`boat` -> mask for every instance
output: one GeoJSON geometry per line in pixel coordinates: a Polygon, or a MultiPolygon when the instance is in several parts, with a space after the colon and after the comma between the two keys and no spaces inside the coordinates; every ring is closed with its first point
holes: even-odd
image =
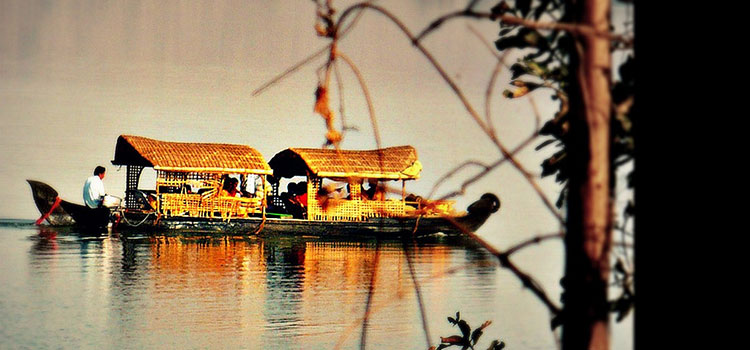
{"type": "Polygon", "coordinates": [[[411,146],[391,147],[373,150],[351,150],[304,148],[288,148],[278,153],[267,163],[260,152],[249,146],[217,143],[195,143],[162,141],[134,135],[119,135],[112,164],[126,167],[126,196],[107,209],[93,209],[61,199],[52,187],[41,181],[28,180],[36,204],[42,216],[36,223],[46,221],[49,225],[103,228],[110,225],[115,230],[210,232],[236,235],[277,234],[318,235],[374,235],[396,237],[409,234],[418,236],[436,234],[457,235],[466,230],[475,232],[501,205],[495,194],[487,193],[467,207],[466,212],[456,212],[452,200],[428,200],[405,192],[406,182],[418,179],[422,168],[415,149],[411,146]],[[147,168],[156,173],[153,188],[144,189],[141,185],[142,172],[147,168]],[[232,178],[239,185],[241,196],[230,196],[232,178]]]}

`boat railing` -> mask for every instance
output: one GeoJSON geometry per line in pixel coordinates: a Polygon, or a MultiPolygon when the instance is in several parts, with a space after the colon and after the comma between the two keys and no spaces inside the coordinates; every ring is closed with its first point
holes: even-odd
{"type": "Polygon", "coordinates": [[[312,220],[335,221],[362,221],[361,200],[329,199],[324,201],[313,200],[309,202],[308,211],[308,219],[312,220]]]}
{"type": "Polygon", "coordinates": [[[159,206],[162,214],[166,217],[174,216],[193,217],[220,217],[224,219],[243,217],[261,212],[262,208],[262,198],[229,197],[223,196],[218,196],[212,193],[206,194],[178,193],[164,193],[160,195],[160,202],[159,206]]]}
{"type": "Polygon", "coordinates": [[[366,217],[395,217],[404,216],[405,212],[405,202],[400,200],[387,199],[382,201],[370,200],[363,200],[361,206],[362,214],[366,217]]]}
{"type": "Polygon", "coordinates": [[[333,199],[329,198],[324,201],[311,201],[308,210],[308,219],[313,220],[336,221],[361,221],[369,218],[396,217],[405,216],[405,201],[391,199],[385,200],[341,199],[333,199]]]}
{"type": "Polygon", "coordinates": [[[451,215],[455,214],[454,206],[456,201],[452,200],[425,200],[423,199],[419,201],[406,201],[405,209],[408,214],[412,214],[418,212],[425,216],[451,215]]]}
{"type": "Polygon", "coordinates": [[[207,213],[202,203],[202,196],[199,194],[163,193],[159,197],[160,202],[159,207],[162,215],[166,217],[175,216],[205,217],[207,213]]]}

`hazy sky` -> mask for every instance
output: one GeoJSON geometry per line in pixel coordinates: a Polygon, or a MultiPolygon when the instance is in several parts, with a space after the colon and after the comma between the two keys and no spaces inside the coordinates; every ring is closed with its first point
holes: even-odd
{"type": "MultiPolygon", "coordinates": [[[[324,142],[325,122],[313,112],[316,70],[324,61],[321,57],[257,97],[250,96],[254,89],[328,43],[314,33],[315,7],[313,1],[103,1],[97,0],[65,1],[0,0],[0,182],[4,186],[0,200],[0,218],[39,218],[25,179],[36,179],[54,186],[65,200],[81,203],[81,186],[97,164],[108,168],[105,186],[109,193],[123,197],[125,172],[110,164],[118,134],[133,134],[168,141],[239,143],[254,146],[268,159],[287,147],[319,147],[324,142]]],[[[407,185],[407,190],[426,196],[438,179],[458,164],[472,159],[490,164],[501,156],[471,119],[457,98],[423,57],[391,22],[376,12],[367,12],[339,47],[360,68],[372,96],[384,146],[414,145],[423,165],[422,179],[407,185]]],[[[459,211],[487,191],[500,196],[503,207],[477,232],[501,248],[527,238],[556,231],[559,226],[517,170],[505,164],[466,190],[466,195],[457,199],[459,211]]],[[[424,44],[462,88],[477,111],[484,114],[484,95],[496,59],[466,26],[471,23],[489,43],[497,38],[498,24],[471,20],[455,20],[424,40],[424,44]]],[[[534,131],[534,115],[528,99],[508,100],[499,96],[510,76],[506,72],[500,76],[491,103],[493,122],[502,141],[511,149],[534,131]]],[[[364,99],[352,73],[344,68],[345,118],[360,131],[347,133],[342,146],[353,150],[376,147],[364,99]]],[[[466,0],[376,1],[402,19],[412,32],[418,32],[437,16],[464,7],[466,0]]],[[[561,248],[554,242],[539,249],[551,258],[545,262],[536,262],[531,269],[555,275],[561,272],[561,248]]],[[[518,156],[530,171],[539,173],[541,162],[548,154],[533,151],[539,140],[518,156]]],[[[556,106],[545,94],[532,94],[544,119],[549,118],[556,106]]],[[[439,194],[454,190],[478,170],[470,168],[443,185],[439,194]]],[[[559,188],[551,178],[538,181],[553,201],[557,198],[559,188]]],[[[355,1],[333,1],[339,10],[355,1]]],[[[554,295],[560,288],[553,283],[545,287],[554,295]]],[[[517,255],[521,264],[537,256],[517,255]]],[[[624,19],[628,13],[615,11],[614,17],[624,19]]],[[[480,7],[489,8],[494,2],[484,1],[480,7]]]]}

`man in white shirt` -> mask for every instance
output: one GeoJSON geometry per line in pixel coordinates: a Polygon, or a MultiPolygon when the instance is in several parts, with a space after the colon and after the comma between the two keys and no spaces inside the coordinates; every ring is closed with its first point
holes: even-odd
{"type": "Polygon", "coordinates": [[[88,178],[85,183],[83,189],[83,199],[86,206],[90,208],[97,208],[101,206],[103,199],[106,194],[102,180],[104,178],[106,170],[101,166],[97,166],[94,171],[94,175],[88,178]]]}

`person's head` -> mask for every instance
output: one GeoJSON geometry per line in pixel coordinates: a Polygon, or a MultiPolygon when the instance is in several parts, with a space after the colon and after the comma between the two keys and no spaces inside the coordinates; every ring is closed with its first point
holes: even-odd
{"type": "Polygon", "coordinates": [[[226,177],[222,177],[222,189],[225,190],[230,191],[232,188],[232,178],[231,178],[227,176],[226,177]]]}
{"type": "Polygon", "coordinates": [[[94,175],[96,175],[100,177],[100,179],[103,179],[105,175],[106,169],[102,166],[97,166],[94,170],[94,175]]]}

